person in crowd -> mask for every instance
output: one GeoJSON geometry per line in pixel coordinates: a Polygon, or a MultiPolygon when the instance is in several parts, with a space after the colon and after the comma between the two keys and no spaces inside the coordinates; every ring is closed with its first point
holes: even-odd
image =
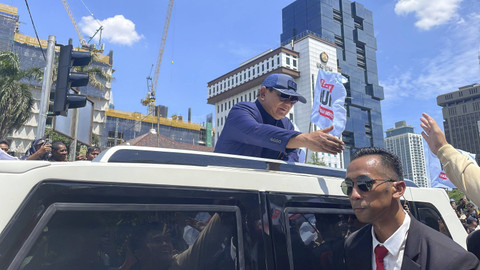
{"type": "Polygon", "coordinates": [[[18,160],[18,158],[12,156],[8,153],[9,151],[9,142],[6,140],[0,140],[0,160],[18,160]]]}
{"type": "Polygon", "coordinates": [[[474,204],[472,203],[468,203],[467,206],[467,214],[466,212],[467,217],[470,216],[476,219],[478,219],[479,215],[478,217],[478,212],[474,204]]]}
{"type": "Polygon", "coordinates": [[[97,157],[100,153],[101,152],[100,148],[95,146],[92,146],[87,148],[87,151],[85,155],[78,155],[76,158],[76,160],[88,160],[90,161],[97,157]]]}
{"type": "Polygon", "coordinates": [[[86,159],[91,161],[92,160],[97,157],[100,153],[101,152],[100,148],[95,146],[92,146],[88,148],[86,154],[86,159]]]}
{"type": "Polygon", "coordinates": [[[3,139],[1,140],[0,141],[0,150],[2,150],[6,153],[10,152],[9,151],[9,145],[10,145],[8,141],[3,139]]]}
{"type": "Polygon", "coordinates": [[[356,217],[361,222],[368,224],[353,233],[345,240],[344,252],[345,269],[440,269],[444,270],[471,269],[480,269],[479,262],[477,258],[445,235],[425,225],[409,215],[402,207],[400,199],[406,190],[401,164],[398,157],[381,148],[370,147],[357,150],[347,168],[346,178],[341,185],[343,191],[349,198],[356,217]],[[444,255],[448,250],[448,256],[444,255]]]}
{"type": "Polygon", "coordinates": [[[476,165],[467,157],[456,150],[452,145],[448,144],[445,135],[432,117],[425,113],[423,113],[421,119],[422,135],[432,152],[438,157],[447,176],[452,183],[459,189],[466,194],[469,199],[473,201],[476,205],[480,205],[480,167],[476,165]]]}
{"type": "Polygon", "coordinates": [[[452,208],[455,212],[458,218],[459,216],[460,218],[461,213],[458,211],[456,201],[455,203],[455,199],[451,198],[453,199],[450,199],[450,204],[452,208]]]}
{"type": "Polygon", "coordinates": [[[162,269],[175,270],[214,269],[218,269],[211,265],[215,255],[222,247],[223,240],[230,235],[231,228],[223,224],[222,217],[216,213],[212,217],[205,228],[201,231],[198,237],[192,245],[182,252],[176,251],[173,245],[173,240],[170,235],[164,231],[163,227],[158,224],[147,224],[142,228],[128,241],[126,258],[119,270],[139,270],[162,269]]]}
{"type": "Polygon", "coordinates": [[[234,105],[229,113],[224,127],[216,144],[215,152],[220,153],[243,155],[299,162],[298,148],[305,147],[313,151],[337,154],[344,150],[344,142],[328,133],[333,130],[333,126],[310,133],[302,133],[294,130],[294,126],[286,115],[298,101],[306,104],[306,99],[297,92],[297,85],[291,76],[284,74],[270,74],[263,82],[255,102],[241,102],[234,105]]]}
{"type": "Polygon", "coordinates": [[[51,161],[58,162],[63,162],[68,161],[67,158],[68,152],[65,144],[61,141],[57,141],[52,143],[51,148],[52,149],[50,158],[47,160],[51,161]]]}
{"type": "Polygon", "coordinates": [[[466,198],[461,198],[457,203],[457,209],[460,213],[461,214],[465,214],[467,211],[467,202],[466,198]]]}
{"type": "Polygon", "coordinates": [[[478,220],[472,216],[470,216],[466,219],[468,227],[467,228],[467,233],[469,233],[469,234],[479,229],[480,229],[478,226],[478,220]]]}
{"type": "Polygon", "coordinates": [[[21,157],[21,159],[25,160],[48,160],[51,152],[51,144],[44,138],[40,138],[42,139],[37,139],[33,141],[30,147],[26,152],[24,156],[21,157]]]}

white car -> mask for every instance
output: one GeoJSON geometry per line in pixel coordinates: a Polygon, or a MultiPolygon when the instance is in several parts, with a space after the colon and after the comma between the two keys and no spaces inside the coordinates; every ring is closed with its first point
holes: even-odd
{"type": "MultiPolygon", "coordinates": [[[[343,194],[340,185],[345,175],[345,170],[272,160],[220,154],[157,148],[120,146],[105,151],[92,162],[84,161],[64,163],[54,163],[43,161],[0,161],[0,269],[147,269],[154,266],[163,269],[308,269],[315,264],[321,269],[332,269],[341,262],[344,237],[364,225],[356,220],[347,197],[343,194]]],[[[405,196],[409,210],[417,219],[442,232],[464,247],[467,234],[450,206],[447,194],[441,189],[408,187],[405,196]]]]}

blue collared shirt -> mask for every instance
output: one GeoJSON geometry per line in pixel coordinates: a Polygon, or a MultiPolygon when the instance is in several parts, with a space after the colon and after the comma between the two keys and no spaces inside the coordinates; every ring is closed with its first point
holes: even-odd
{"type": "Polygon", "coordinates": [[[255,103],[251,102],[241,102],[233,106],[227,118],[225,125],[216,145],[215,152],[222,153],[242,155],[298,162],[299,157],[296,149],[287,149],[286,146],[291,138],[302,133],[294,131],[294,127],[290,120],[286,117],[280,120],[276,120],[266,112],[258,100],[255,103]]]}

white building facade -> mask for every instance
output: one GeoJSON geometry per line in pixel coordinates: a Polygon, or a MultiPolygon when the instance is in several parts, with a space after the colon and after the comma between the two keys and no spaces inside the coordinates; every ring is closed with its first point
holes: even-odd
{"type": "Polygon", "coordinates": [[[427,175],[423,141],[422,135],[413,133],[413,127],[407,126],[405,121],[401,121],[394,124],[396,127],[387,130],[387,136],[385,139],[385,148],[399,157],[402,163],[404,178],[411,180],[420,187],[429,187],[429,183],[427,175]]]}
{"type": "MultiPolygon", "coordinates": [[[[314,124],[310,125],[310,119],[313,102],[313,96],[319,68],[332,72],[337,72],[337,58],[335,45],[314,35],[307,35],[286,46],[267,51],[241,64],[239,68],[227,73],[208,83],[208,103],[215,106],[216,142],[221,133],[230,110],[236,103],[246,101],[254,102],[264,79],[269,75],[275,73],[283,73],[292,76],[297,84],[297,91],[306,98],[307,104],[297,103],[287,115],[301,132],[307,133],[319,129],[314,124]]],[[[344,168],[342,154],[334,155],[323,153],[315,153],[320,160],[330,167],[337,168],[344,168]]],[[[309,151],[307,155],[310,161],[313,152],[309,151]]]]}

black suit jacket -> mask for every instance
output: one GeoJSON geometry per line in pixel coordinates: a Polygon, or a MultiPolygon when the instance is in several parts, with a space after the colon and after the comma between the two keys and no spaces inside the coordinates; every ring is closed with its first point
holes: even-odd
{"type": "MultiPolygon", "coordinates": [[[[477,258],[472,254],[443,234],[423,224],[412,217],[405,248],[402,264],[402,270],[449,270],[480,269],[479,262],[477,258]]],[[[371,231],[372,225],[367,225],[350,235],[345,241],[344,260],[346,269],[364,270],[368,270],[372,269],[372,242],[371,231]]]]}

